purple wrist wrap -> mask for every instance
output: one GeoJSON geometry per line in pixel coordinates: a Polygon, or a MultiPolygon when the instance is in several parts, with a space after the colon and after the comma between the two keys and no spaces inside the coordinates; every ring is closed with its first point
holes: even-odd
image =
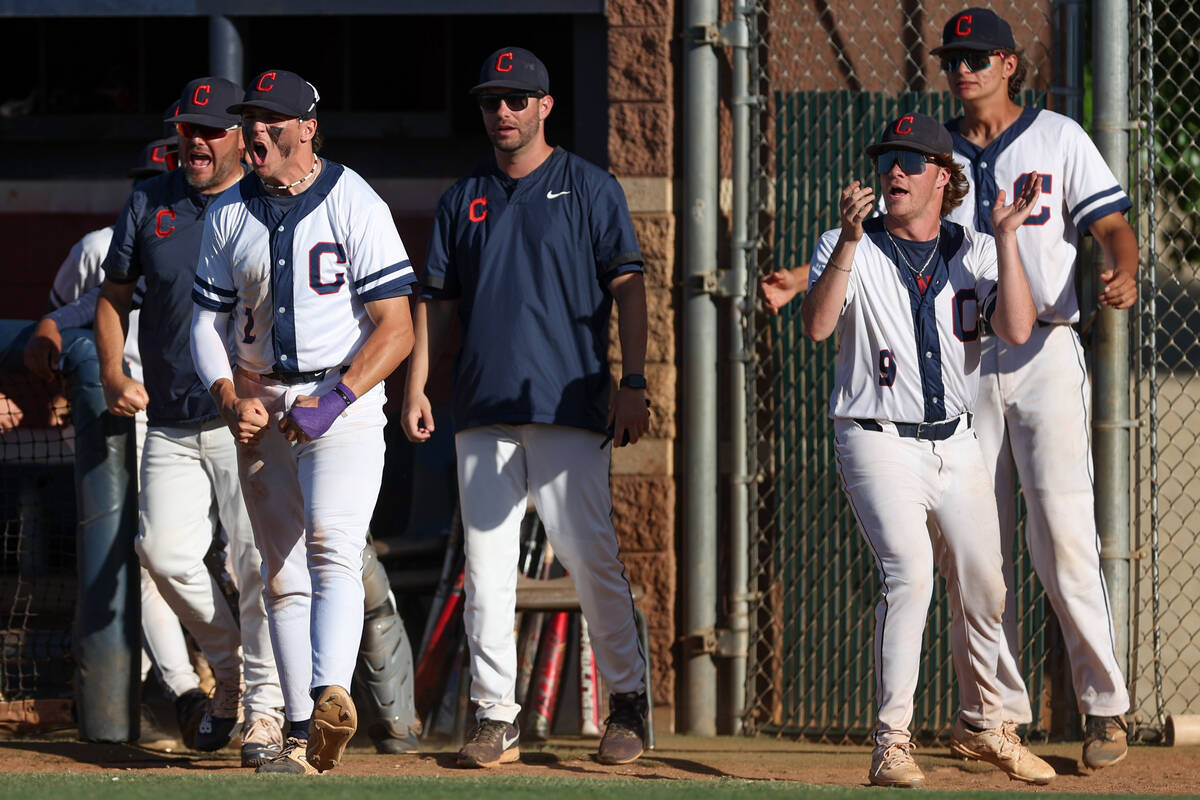
{"type": "Polygon", "coordinates": [[[358,397],[344,384],[339,382],[331,391],[320,397],[315,407],[293,406],[289,413],[293,421],[305,434],[310,439],[316,439],[328,430],[337,418],[358,397]]]}

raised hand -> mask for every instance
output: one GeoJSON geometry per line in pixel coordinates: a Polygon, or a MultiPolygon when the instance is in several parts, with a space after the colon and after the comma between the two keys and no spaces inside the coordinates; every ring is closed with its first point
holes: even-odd
{"type": "Polygon", "coordinates": [[[1036,171],[1029,175],[1021,193],[1011,205],[1005,205],[1006,195],[1004,190],[999,190],[995,200],[991,216],[993,230],[1000,234],[1013,234],[1022,225],[1036,207],[1040,198],[1041,177],[1036,171]]]}
{"type": "Polygon", "coordinates": [[[870,215],[872,210],[876,204],[875,194],[873,188],[861,185],[860,181],[855,180],[842,191],[840,205],[843,236],[847,241],[859,241],[863,234],[862,224],[870,215]]]}

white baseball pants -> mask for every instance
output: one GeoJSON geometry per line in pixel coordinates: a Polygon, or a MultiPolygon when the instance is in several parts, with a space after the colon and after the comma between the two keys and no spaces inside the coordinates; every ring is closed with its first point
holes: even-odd
{"type": "Polygon", "coordinates": [[[298,395],[318,396],[327,393],[342,377],[335,370],[319,384],[308,383],[289,386],[239,369],[235,371],[235,388],[240,397],[259,397],[272,419],[258,444],[237,447],[243,493],[263,562],[266,604],[288,721],[309,720],[313,708],[312,687],[333,685],[350,688],[363,628],[364,598],[362,553],[381,483],[384,460],[384,390],[382,382],[357,399],[320,438],[298,446],[287,441],[276,426],[298,395]]]}
{"type": "Polygon", "coordinates": [[[982,339],[981,380],[975,423],[988,467],[992,474],[999,513],[1008,597],[1005,615],[1006,646],[1001,655],[999,675],[1007,717],[1023,724],[1032,720],[1030,701],[1021,675],[1019,654],[1023,641],[1018,632],[1012,556],[1016,528],[1015,481],[1018,473],[1026,509],[1025,537],[1033,565],[1058,619],[1069,655],[1079,712],[1103,717],[1124,714],[1131,703],[1116,656],[1112,617],[1100,561],[1100,543],[1095,522],[1092,463],[1090,444],[1090,389],[1082,348],[1074,330],[1066,325],[1035,327],[1028,342],[1014,347],[991,335],[982,339]]]}
{"type": "Polygon", "coordinates": [[[572,577],[589,629],[598,667],[610,691],[620,693],[645,691],[645,658],[637,632],[632,598],[611,519],[612,504],[609,483],[610,450],[600,434],[572,427],[539,424],[474,427],[456,434],[460,504],[465,536],[465,621],[472,673],[471,699],[478,704],[477,717],[514,722],[521,709],[515,698],[517,658],[514,630],[521,522],[531,496],[555,554],[572,577]]]}
{"type": "Polygon", "coordinates": [[[900,437],[884,422],[884,432],[864,430],[851,420],[835,420],[835,452],[842,484],[881,574],[882,598],[876,607],[874,647],[878,719],[875,741],[880,744],[908,741],[927,614],[934,589],[934,563],[945,580],[951,608],[951,642],[963,720],[982,729],[999,727],[1004,720],[995,670],[1001,648],[1004,589],[998,525],[989,478],[975,434],[963,427],[948,439],[934,442],[900,437]]]}
{"type": "Polygon", "coordinates": [[[261,567],[237,479],[237,464],[233,436],[219,419],[200,426],[151,428],[146,437],[141,466],[141,489],[139,496],[142,524],[136,548],[140,558],[167,603],[196,640],[218,679],[231,682],[246,681],[242,705],[249,711],[276,717],[282,702],[261,595],[261,567]],[[221,590],[203,562],[218,522],[228,537],[229,553],[240,595],[240,629],[221,590]]]}
{"type": "MultiPolygon", "coordinates": [[[[144,647],[141,677],[144,682],[152,666],[156,669],[165,686],[175,698],[200,686],[200,680],[192,665],[179,619],[162,596],[149,572],[142,566],[140,570],[141,619],[144,647]]],[[[134,416],[136,465],[140,481],[140,468],[147,429],[147,416],[144,410],[134,416]]],[[[139,516],[139,534],[142,529],[139,516]]],[[[136,378],[141,379],[140,370],[136,378]]]]}

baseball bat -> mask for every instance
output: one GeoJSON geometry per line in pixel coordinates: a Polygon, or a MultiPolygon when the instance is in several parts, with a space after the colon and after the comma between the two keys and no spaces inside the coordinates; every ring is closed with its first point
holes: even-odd
{"type": "Polygon", "coordinates": [[[599,678],[591,643],[587,620],[580,613],[579,618],[579,668],[580,734],[584,736],[601,736],[601,722],[600,705],[598,701],[599,678]]]}
{"type": "Polygon", "coordinates": [[[417,662],[421,661],[428,646],[435,623],[445,604],[454,584],[455,576],[460,573],[464,557],[463,542],[463,531],[460,507],[456,504],[451,522],[441,573],[427,617],[420,646],[417,651],[417,662]]]}
{"type": "Polygon", "coordinates": [[[414,679],[414,697],[417,713],[423,719],[438,700],[438,690],[442,687],[453,652],[452,644],[462,624],[464,570],[460,570],[456,581],[441,609],[432,627],[426,648],[418,664],[414,679]]]}
{"type": "Polygon", "coordinates": [[[559,684],[563,675],[563,663],[565,656],[570,612],[550,612],[542,634],[532,681],[530,703],[526,725],[522,728],[533,739],[548,739],[558,701],[559,684]]]}

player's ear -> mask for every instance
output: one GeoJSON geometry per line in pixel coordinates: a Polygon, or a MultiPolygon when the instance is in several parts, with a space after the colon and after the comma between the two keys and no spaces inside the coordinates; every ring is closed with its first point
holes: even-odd
{"type": "Polygon", "coordinates": [[[934,188],[944,187],[948,185],[950,181],[950,169],[943,167],[938,167],[938,174],[934,188]]]}
{"type": "Polygon", "coordinates": [[[302,143],[312,141],[316,134],[318,127],[318,121],[314,118],[300,120],[300,140],[302,143]]]}
{"type": "Polygon", "coordinates": [[[539,107],[539,119],[545,120],[550,114],[554,104],[554,98],[550,95],[546,95],[538,99],[539,107]]]}

